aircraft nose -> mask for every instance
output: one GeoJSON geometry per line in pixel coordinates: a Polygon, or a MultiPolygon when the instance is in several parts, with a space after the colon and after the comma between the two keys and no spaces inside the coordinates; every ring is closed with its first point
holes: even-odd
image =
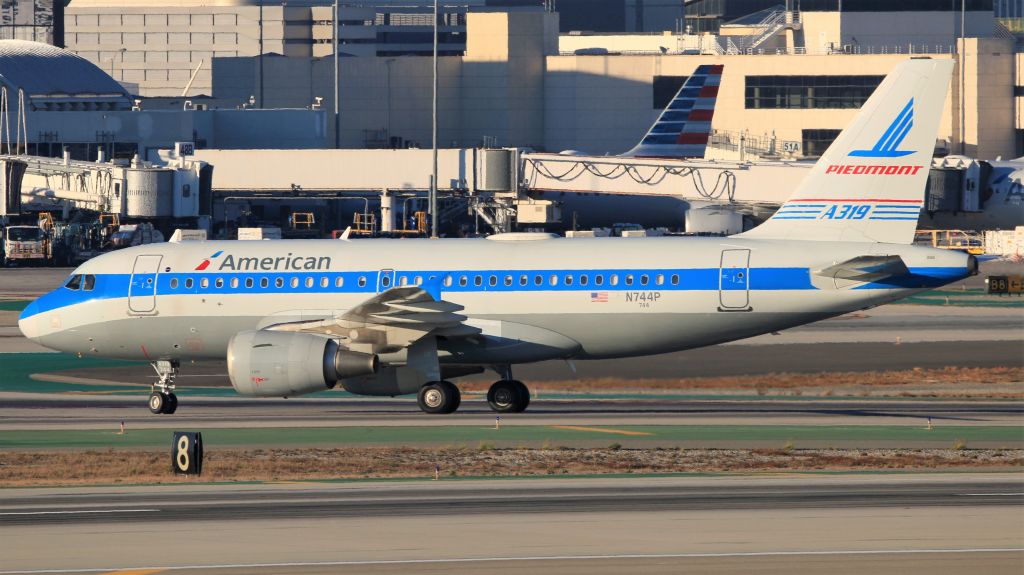
{"type": "Polygon", "coordinates": [[[20,330],[25,337],[31,340],[37,339],[40,335],[38,327],[38,315],[39,307],[36,301],[33,301],[23,310],[19,317],[18,325],[20,330]]]}

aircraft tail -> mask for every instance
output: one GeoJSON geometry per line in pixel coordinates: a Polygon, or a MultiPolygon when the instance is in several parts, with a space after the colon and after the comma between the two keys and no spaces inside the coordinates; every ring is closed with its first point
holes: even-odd
{"type": "Polygon", "coordinates": [[[638,145],[619,157],[656,158],[704,158],[724,65],[700,65],[686,81],[638,145]]]}
{"type": "Polygon", "coordinates": [[[751,238],[878,242],[908,244],[912,242],[923,203],[939,123],[953,69],[953,60],[911,59],[897,65],[869,98],[852,122],[829,147],[793,194],[773,216],[759,226],[740,235],[751,238]]]}

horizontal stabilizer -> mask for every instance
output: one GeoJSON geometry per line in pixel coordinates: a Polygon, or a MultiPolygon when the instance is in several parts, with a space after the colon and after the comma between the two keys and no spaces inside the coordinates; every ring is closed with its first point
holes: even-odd
{"type": "Polygon", "coordinates": [[[813,272],[815,275],[840,280],[846,280],[856,282],[875,282],[891,277],[909,275],[909,270],[901,257],[893,255],[878,256],[864,255],[813,272]]]}

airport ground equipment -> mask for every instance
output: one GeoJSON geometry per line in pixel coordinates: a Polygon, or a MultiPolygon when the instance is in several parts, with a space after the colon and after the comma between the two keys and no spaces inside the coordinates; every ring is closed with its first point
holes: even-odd
{"type": "Polygon", "coordinates": [[[916,243],[930,245],[935,248],[958,250],[975,255],[981,255],[985,253],[985,243],[983,234],[962,230],[919,230],[916,234],[916,243]]]}
{"type": "Polygon", "coordinates": [[[461,399],[452,379],[490,369],[499,376],[488,391],[488,404],[499,413],[526,409],[530,393],[514,378],[513,366],[549,360],[579,360],[645,356],[740,340],[888,303],[977,274],[977,259],[969,253],[912,245],[952,61],[912,59],[898,65],[780,209],[759,227],[728,237],[562,238],[545,233],[505,233],[481,239],[331,240],[257,242],[218,241],[151,244],[107,254],[80,265],[65,285],[27,305],[18,321],[23,334],[42,345],[74,354],[152,361],[159,375],[150,407],[163,408],[181,362],[228,359],[231,383],[241,395],[289,397],[339,386],[352,393],[375,396],[416,395],[424,412],[443,413],[457,409],[461,399]]]}

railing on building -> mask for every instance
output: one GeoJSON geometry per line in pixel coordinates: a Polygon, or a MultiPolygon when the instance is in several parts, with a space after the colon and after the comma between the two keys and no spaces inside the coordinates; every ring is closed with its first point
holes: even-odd
{"type": "Polygon", "coordinates": [[[800,157],[802,150],[802,142],[779,139],[774,133],[765,133],[761,135],[752,134],[747,131],[742,132],[712,129],[707,146],[732,152],[738,152],[742,161],[747,153],[765,158],[800,157]]]}

